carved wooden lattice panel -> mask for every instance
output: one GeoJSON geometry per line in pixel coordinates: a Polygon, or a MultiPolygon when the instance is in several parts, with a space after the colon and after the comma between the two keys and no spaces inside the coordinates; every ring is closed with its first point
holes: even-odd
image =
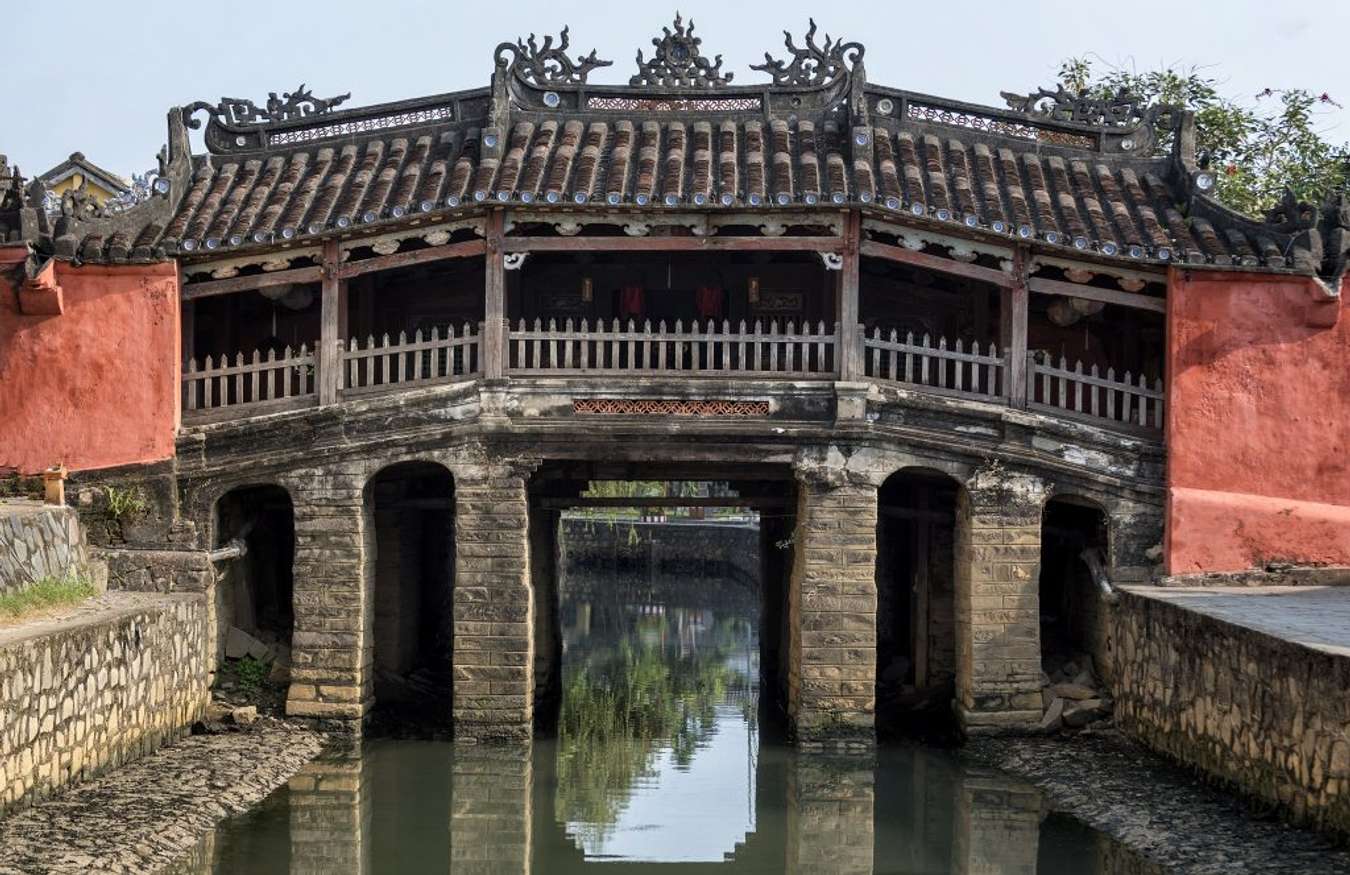
{"type": "Polygon", "coordinates": [[[729,400],[706,399],[698,400],[676,399],[616,399],[591,398],[573,400],[574,414],[595,415],[650,416],[708,416],[761,417],[770,414],[769,401],[729,400]]]}

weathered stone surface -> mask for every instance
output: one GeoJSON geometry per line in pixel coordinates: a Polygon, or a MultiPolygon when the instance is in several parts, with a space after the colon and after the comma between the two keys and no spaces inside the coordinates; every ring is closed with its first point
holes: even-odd
{"type": "Polygon", "coordinates": [[[150,595],[111,592],[50,618],[0,630],[0,690],[9,689],[0,712],[0,764],[9,776],[0,788],[0,813],[31,805],[65,786],[148,753],[179,736],[200,716],[208,701],[208,629],[206,600],[200,595],[150,595]]]}
{"type": "MultiPolygon", "coordinates": [[[[1292,820],[1350,834],[1350,749],[1350,648],[1344,633],[1350,590],[1329,588],[1324,596],[1307,587],[1289,590],[1296,609],[1306,611],[1310,638],[1340,643],[1303,644],[1228,621],[1204,606],[1225,596],[1211,589],[1190,609],[1169,599],[1185,600],[1184,592],[1138,587],[1125,590],[1110,617],[1110,648],[1112,687],[1118,725],[1148,746],[1267,803],[1274,803],[1292,820]]],[[[1254,591],[1244,596],[1257,624],[1277,628],[1269,594],[1254,591]]]]}
{"type": "MultiPolygon", "coordinates": [[[[210,831],[224,818],[243,812],[270,793],[320,750],[323,739],[320,735],[273,721],[264,721],[246,732],[193,736],[0,821],[0,875],[41,872],[53,875],[83,875],[91,872],[136,874],[162,871],[210,839],[210,831]]],[[[197,872],[204,870],[186,866],[168,871],[197,872]]]]}
{"type": "Polygon", "coordinates": [[[39,502],[3,499],[0,503],[0,596],[17,592],[46,577],[62,579],[77,576],[97,578],[94,583],[106,589],[106,571],[101,568],[94,569],[76,511],[71,507],[46,505],[39,502]]]}

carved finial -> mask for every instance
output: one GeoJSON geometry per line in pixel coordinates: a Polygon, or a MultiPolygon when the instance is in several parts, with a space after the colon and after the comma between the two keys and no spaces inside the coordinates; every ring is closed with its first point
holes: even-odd
{"type": "Polygon", "coordinates": [[[655,50],[652,60],[646,61],[640,48],[637,53],[638,74],[630,78],[630,86],[656,86],[689,88],[694,87],[711,88],[726,85],[732,81],[733,73],[721,74],[722,56],[718,54],[711,62],[700,54],[701,38],[694,36],[694,23],[692,19],[686,29],[678,11],[674,19],[674,31],[663,26],[663,37],[651,39],[655,50]]]}
{"type": "Polygon", "coordinates": [[[537,44],[535,34],[531,33],[525,42],[518,39],[515,43],[503,42],[494,51],[494,60],[498,66],[509,70],[525,82],[541,87],[556,84],[584,84],[591,70],[612,65],[612,61],[598,59],[596,50],[575,61],[565,52],[569,47],[569,28],[565,26],[561,32],[558,45],[554,48],[552,35],[545,34],[542,46],[537,44]],[[513,56],[508,60],[506,56],[507,51],[513,56]]]}
{"type": "Polygon", "coordinates": [[[814,19],[809,19],[809,28],[805,37],[805,47],[799,48],[795,45],[791,33],[784,30],[785,46],[792,56],[791,63],[774,59],[770,53],[765,52],[765,64],[751,65],[750,69],[764,72],[770,75],[774,85],[817,86],[834,80],[849,71],[848,64],[857,64],[862,58],[866,47],[856,42],[835,41],[827,34],[824,46],[817,46],[814,40],[817,29],[814,19]]]}

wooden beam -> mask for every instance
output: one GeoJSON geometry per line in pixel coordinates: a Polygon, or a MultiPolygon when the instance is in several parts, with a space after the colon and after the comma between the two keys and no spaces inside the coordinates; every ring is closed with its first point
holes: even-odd
{"type": "Polygon", "coordinates": [[[1029,278],[1028,287],[1031,292],[1043,294],[1079,298],[1161,313],[1166,313],[1166,299],[1120,290],[1084,285],[1058,280],[1043,278],[1029,278]]]}
{"type": "Polygon", "coordinates": [[[345,307],[345,282],[338,277],[339,253],[337,240],[325,241],[323,250],[320,338],[317,359],[318,404],[323,405],[336,403],[339,394],[341,359],[339,346],[342,338],[342,327],[345,320],[342,311],[345,307]]]}
{"type": "Polygon", "coordinates": [[[470,240],[456,243],[382,256],[378,256],[354,262],[344,263],[339,267],[338,276],[343,279],[347,279],[368,273],[411,266],[444,260],[485,255],[487,248],[486,240],[470,240]]]}
{"type": "MultiPolygon", "coordinates": [[[[348,279],[369,273],[458,258],[480,256],[486,252],[486,242],[482,240],[470,240],[451,244],[369,258],[357,262],[339,263],[338,279],[348,279]]],[[[321,282],[322,278],[322,265],[184,284],[181,299],[187,300],[252,290],[282,284],[321,282]]]]}
{"type": "Polygon", "coordinates": [[[615,236],[574,236],[570,237],[513,237],[504,239],[504,250],[511,253],[526,252],[620,251],[635,252],[717,252],[740,251],[788,251],[843,252],[846,238],[833,236],[729,237],[637,237],[615,236]]]}
{"type": "Polygon", "coordinates": [[[860,251],[863,256],[880,258],[987,283],[1002,287],[1010,287],[1013,282],[1013,278],[1003,271],[941,257],[875,241],[861,241],[860,251]]]}
{"type": "Polygon", "coordinates": [[[181,295],[181,300],[192,300],[207,297],[253,290],[265,287],[284,284],[321,282],[322,278],[322,266],[311,266],[267,273],[234,277],[226,279],[183,284],[181,295]]]}
{"type": "Polygon", "coordinates": [[[863,378],[862,342],[860,335],[860,261],[859,246],[861,234],[861,219],[859,211],[849,211],[846,221],[842,268],[839,272],[836,317],[839,322],[839,349],[837,354],[840,381],[857,381],[863,378]]]}
{"type": "Polygon", "coordinates": [[[488,215],[485,246],[486,260],[485,280],[484,323],[481,354],[483,371],[485,379],[500,379],[504,374],[506,349],[506,285],[503,242],[504,234],[504,213],[500,210],[494,210],[488,215]]]}
{"type": "Polygon", "coordinates": [[[587,508],[660,508],[687,507],[716,508],[721,507],[761,509],[766,508],[781,508],[787,505],[786,499],[763,497],[636,497],[628,498],[574,497],[544,497],[536,500],[540,507],[556,509],[587,508]]]}
{"type": "Polygon", "coordinates": [[[1004,395],[1013,407],[1026,407],[1026,376],[1029,316],[1029,297],[1027,281],[1027,250],[1019,245],[1014,251],[1012,279],[1014,283],[1002,289],[1000,311],[1000,341],[1004,357],[1004,395]]]}

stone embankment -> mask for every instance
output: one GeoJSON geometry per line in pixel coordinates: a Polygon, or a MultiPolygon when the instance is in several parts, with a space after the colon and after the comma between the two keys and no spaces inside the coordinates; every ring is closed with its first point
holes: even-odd
{"type": "Polygon", "coordinates": [[[66,786],[142,756],[183,734],[208,703],[209,641],[207,603],[201,595],[163,595],[108,593],[54,615],[0,630],[0,815],[25,807],[66,786]]]}
{"type": "Polygon", "coordinates": [[[221,820],[244,812],[271,793],[322,750],[322,735],[265,717],[245,730],[193,736],[95,780],[70,789],[53,799],[0,821],[0,875],[123,873],[139,875],[164,871],[202,871],[175,866],[178,860],[191,855],[221,820]]]}
{"type": "Polygon", "coordinates": [[[974,739],[963,749],[962,756],[1028,780],[1045,793],[1049,807],[1072,816],[1111,837],[1121,846],[1104,857],[1098,872],[1180,875],[1333,875],[1350,872],[1350,849],[1338,848],[1332,838],[1311,830],[1292,828],[1269,816],[1255,817],[1241,800],[1217,788],[1205,786],[1167,760],[1114,732],[1088,731],[1065,738],[990,737],[974,739]]]}
{"type": "Polygon", "coordinates": [[[91,565],[87,545],[76,511],[69,507],[48,505],[35,501],[7,499],[0,501],[0,595],[15,593],[45,578],[65,578],[91,574],[98,578],[94,583],[101,586],[107,575],[91,565]]]}
{"type": "Polygon", "coordinates": [[[1286,812],[1294,821],[1350,835],[1350,587],[1192,588],[1128,587],[1122,591],[1120,603],[1109,614],[1109,644],[1116,718],[1121,728],[1150,747],[1286,812]]]}

